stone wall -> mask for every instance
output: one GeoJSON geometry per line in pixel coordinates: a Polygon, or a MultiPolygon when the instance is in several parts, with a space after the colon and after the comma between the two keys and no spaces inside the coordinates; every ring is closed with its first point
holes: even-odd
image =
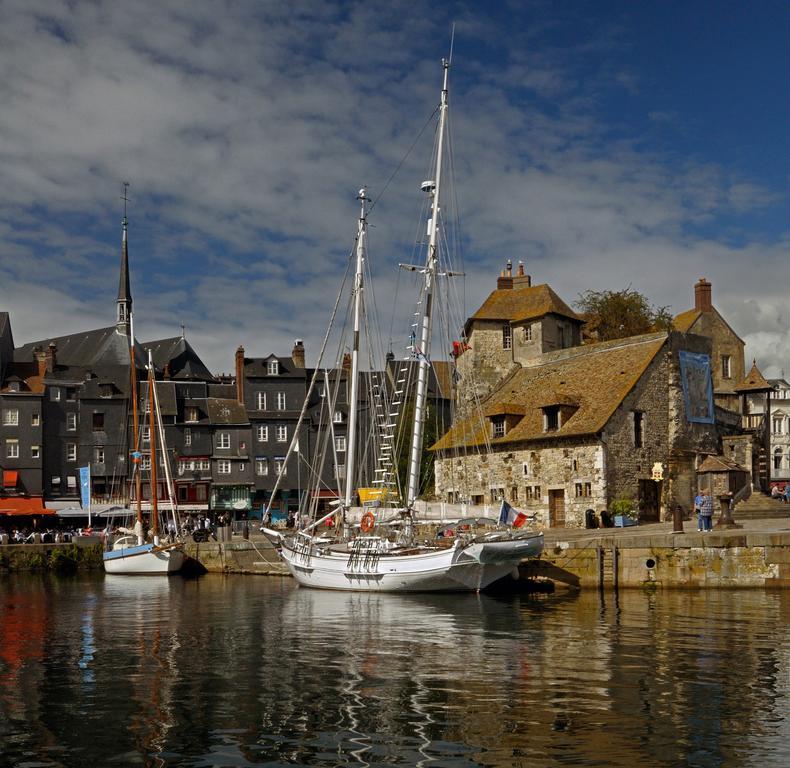
{"type": "Polygon", "coordinates": [[[710,339],[712,343],[711,353],[711,369],[716,403],[731,410],[738,410],[738,397],[735,393],[735,387],[745,376],[744,343],[728,325],[715,309],[708,311],[704,311],[694,323],[692,329],[693,333],[710,339]],[[723,375],[721,357],[728,354],[731,359],[730,377],[725,379],[723,375]]]}

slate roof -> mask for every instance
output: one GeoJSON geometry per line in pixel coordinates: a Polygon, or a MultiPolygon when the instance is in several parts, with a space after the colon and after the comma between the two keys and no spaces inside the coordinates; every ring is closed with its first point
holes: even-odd
{"type": "Polygon", "coordinates": [[[6,332],[11,333],[10,324],[10,316],[8,312],[2,311],[0,314],[0,337],[6,332]]]}
{"type": "Polygon", "coordinates": [[[169,379],[184,380],[216,381],[213,374],[209,371],[187,340],[181,336],[142,343],[142,347],[144,351],[146,360],[150,349],[155,367],[163,373],[168,365],[169,379]]]}
{"type": "Polygon", "coordinates": [[[282,357],[271,354],[265,357],[244,357],[244,373],[245,377],[267,377],[276,380],[277,376],[271,376],[267,374],[266,363],[270,360],[275,359],[279,362],[280,370],[279,376],[283,376],[287,375],[300,378],[305,378],[309,370],[310,377],[313,369],[306,369],[295,366],[291,357],[282,357]]]}
{"type": "Polygon", "coordinates": [[[483,406],[486,413],[504,412],[513,413],[514,408],[523,408],[525,416],[502,437],[492,440],[490,422],[477,415],[458,422],[433,446],[431,450],[445,450],[456,447],[483,445],[487,442],[493,445],[592,435],[601,431],[624,399],[637,383],[666,342],[667,334],[660,333],[583,346],[556,353],[547,360],[519,369],[488,397],[483,406]],[[553,404],[572,403],[578,406],[560,429],[547,433],[543,431],[543,414],[541,407],[549,399],[553,404]]]}
{"type": "Polygon", "coordinates": [[[749,372],[746,376],[735,388],[735,392],[763,392],[775,389],[763,376],[757,367],[755,359],[749,372]]]}
{"type": "Polygon", "coordinates": [[[228,425],[243,425],[250,424],[244,406],[234,399],[216,398],[207,398],[206,402],[208,409],[209,420],[211,424],[228,425]]]}
{"type": "Polygon", "coordinates": [[[507,320],[515,322],[538,318],[550,313],[560,315],[580,322],[584,319],[577,315],[546,283],[527,287],[502,288],[494,290],[475,313],[467,322],[467,326],[474,320],[507,320]]]}
{"type": "MultiPolygon", "coordinates": [[[[129,345],[128,336],[118,331],[115,325],[109,327],[31,342],[14,349],[14,362],[27,362],[33,360],[34,349],[38,347],[45,351],[52,342],[56,347],[56,360],[59,365],[73,367],[94,368],[104,366],[120,365],[129,367],[129,345]]],[[[143,363],[147,358],[139,344],[136,344],[136,355],[138,367],[142,367],[143,363]]]]}

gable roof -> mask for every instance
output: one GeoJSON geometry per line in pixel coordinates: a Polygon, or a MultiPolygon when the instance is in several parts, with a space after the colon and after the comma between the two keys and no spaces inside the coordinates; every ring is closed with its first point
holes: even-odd
{"type": "Polygon", "coordinates": [[[712,472],[726,472],[735,471],[746,472],[746,470],[738,464],[723,457],[717,456],[708,456],[703,462],[697,470],[697,474],[712,472]]]}
{"type": "MultiPolygon", "coordinates": [[[[27,362],[33,359],[34,351],[36,347],[46,350],[51,344],[55,343],[57,364],[63,366],[88,368],[107,365],[129,366],[129,340],[127,335],[118,330],[116,326],[109,327],[31,342],[14,349],[14,362],[27,362]]],[[[139,350],[138,368],[146,357],[139,350]]]]}
{"type": "Polygon", "coordinates": [[[145,360],[147,360],[147,354],[150,349],[156,369],[163,372],[167,366],[170,379],[183,380],[215,381],[215,377],[207,368],[184,336],[179,336],[142,343],[145,353],[145,360]]]}
{"type": "Polygon", "coordinates": [[[545,283],[533,286],[508,288],[499,288],[493,291],[466,324],[467,328],[473,320],[490,320],[518,322],[530,319],[535,319],[551,313],[566,317],[581,323],[583,319],[569,308],[567,304],[545,283]]]}
{"type": "Polygon", "coordinates": [[[458,421],[431,449],[444,450],[456,447],[480,446],[487,442],[493,445],[592,435],[601,431],[624,399],[637,383],[666,342],[667,334],[659,333],[583,346],[556,353],[530,366],[518,369],[493,392],[483,405],[486,414],[517,407],[524,408],[524,417],[502,437],[491,439],[489,422],[477,415],[458,421]],[[548,392],[553,401],[571,402],[579,407],[560,428],[549,433],[544,432],[543,411],[548,392]]]}
{"type": "Polygon", "coordinates": [[[749,372],[745,377],[735,388],[735,392],[763,392],[773,390],[774,386],[767,381],[759,370],[756,365],[756,360],[754,360],[752,367],[749,372]]]}

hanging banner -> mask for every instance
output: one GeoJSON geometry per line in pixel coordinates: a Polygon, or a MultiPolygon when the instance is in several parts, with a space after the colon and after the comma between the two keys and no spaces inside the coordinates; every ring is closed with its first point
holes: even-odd
{"type": "Polygon", "coordinates": [[[90,506],[90,466],[79,467],[81,502],[82,509],[88,509],[90,506]]]}

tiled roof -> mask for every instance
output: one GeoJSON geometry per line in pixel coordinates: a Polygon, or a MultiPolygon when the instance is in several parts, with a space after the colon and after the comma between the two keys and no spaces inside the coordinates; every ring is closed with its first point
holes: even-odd
{"type": "Polygon", "coordinates": [[[724,472],[735,471],[746,472],[746,470],[735,462],[726,459],[722,457],[712,456],[708,456],[700,466],[697,471],[698,473],[715,472],[724,472]]]}
{"type": "Polygon", "coordinates": [[[572,311],[564,301],[546,284],[540,284],[535,286],[494,290],[470,320],[507,320],[515,322],[541,317],[550,313],[561,315],[581,322],[582,318],[572,311]]]}
{"type": "Polygon", "coordinates": [[[755,360],[751,369],[744,379],[735,388],[735,392],[758,392],[771,390],[774,388],[763,376],[757,367],[755,360]]]}
{"type": "Polygon", "coordinates": [[[688,332],[702,313],[701,310],[695,309],[691,309],[674,317],[673,324],[674,329],[684,333],[688,332]]]}
{"type": "Polygon", "coordinates": [[[503,409],[512,409],[514,405],[524,408],[524,417],[502,437],[491,440],[490,421],[477,415],[458,422],[433,446],[432,450],[444,450],[456,447],[483,446],[487,441],[494,445],[596,434],[601,430],[644,373],[666,342],[667,334],[651,334],[643,336],[574,348],[543,362],[518,370],[497,390],[491,394],[483,406],[486,413],[491,413],[500,403],[503,409]],[[560,429],[547,433],[543,431],[543,413],[541,408],[549,399],[554,404],[574,403],[577,408],[560,429]]]}

